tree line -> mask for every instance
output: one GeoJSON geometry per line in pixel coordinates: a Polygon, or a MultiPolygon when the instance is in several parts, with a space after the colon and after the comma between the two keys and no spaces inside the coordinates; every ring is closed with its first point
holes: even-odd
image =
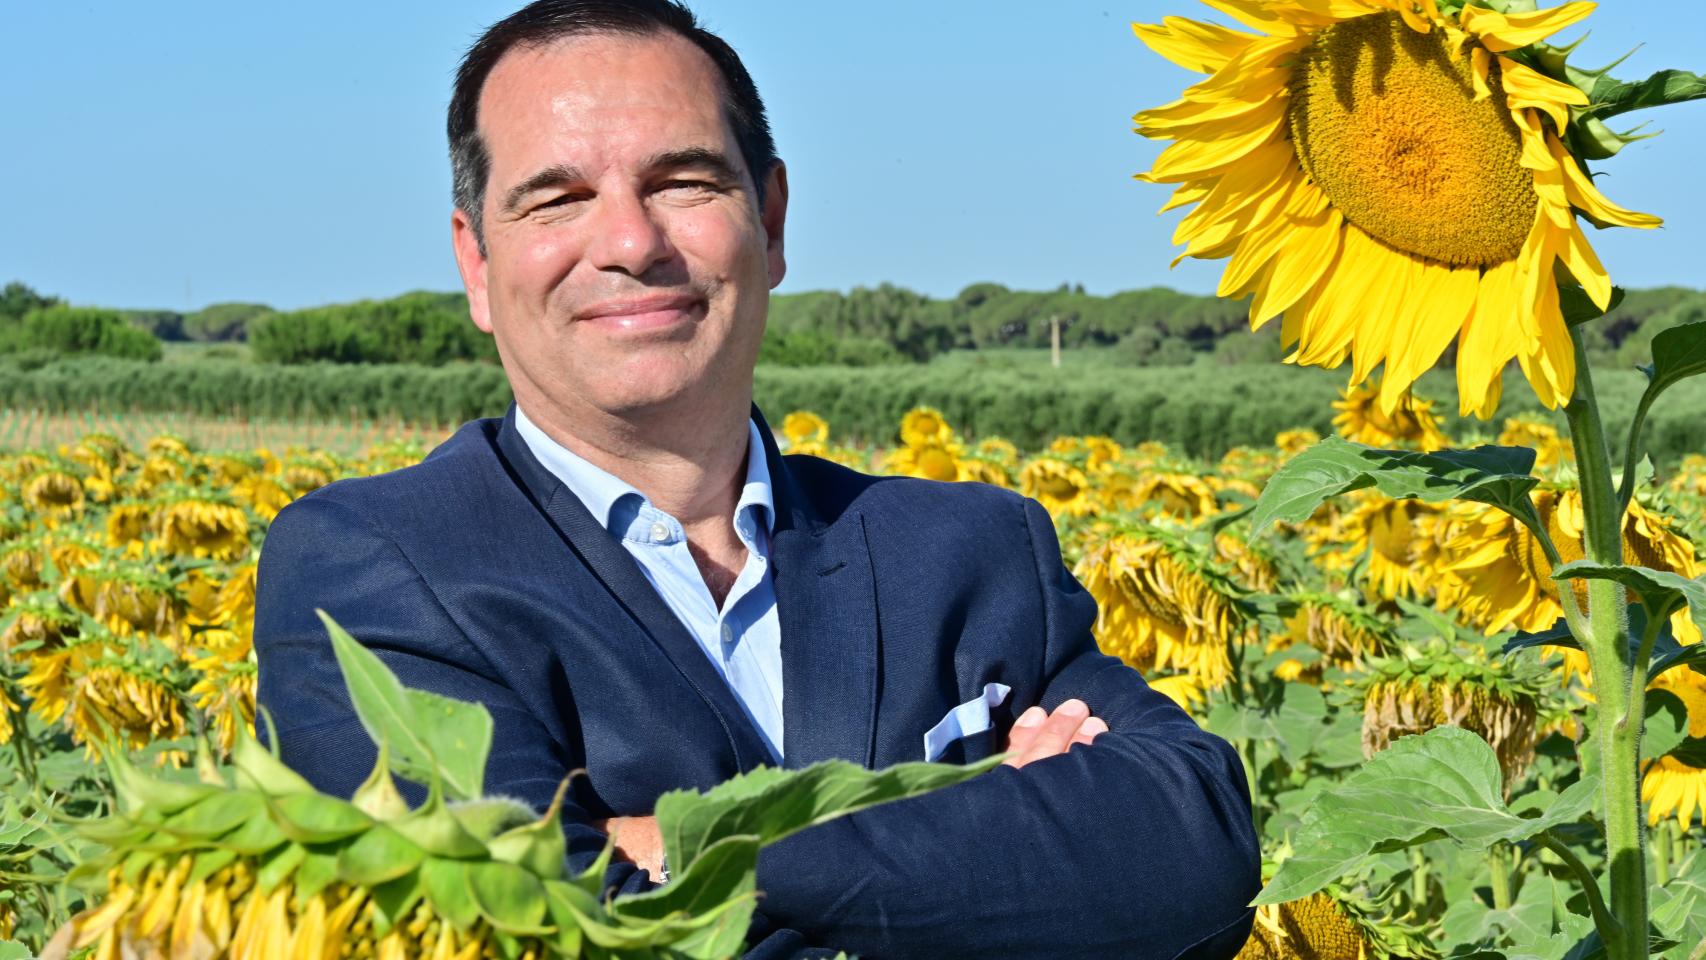
{"type": "MultiPolygon", "coordinates": [[[[949,351],[1048,347],[1057,327],[1063,350],[1106,348],[1121,364],[1137,367],[1274,363],[1282,358],[1277,319],[1256,333],[1249,330],[1245,303],[1152,288],[1103,295],[1087,294],[1081,285],[1064,285],[1052,291],[1020,291],[995,283],[977,283],[948,298],[935,298],[893,285],[772,296],[760,365],[781,367],[836,366],[867,367],[924,363],[949,351]]],[[[417,291],[394,297],[282,312],[254,303],[220,303],[185,315],[161,310],[111,310],[70,306],[15,282],[0,291],[0,353],[92,353],[146,359],[158,349],[122,329],[128,326],[158,341],[247,342],[253,359],[263,363],[445,364],[455,362],[496,363],[493,341],[471,324],[464,294],[417,291]]],[[[1589,359],[1624,368],[1649,360],[1652,335],[1666,328],[1706,316],[1706,293],[1675,287],[1631,291],[1617,311],[1587,327],[1589,359]]]]}

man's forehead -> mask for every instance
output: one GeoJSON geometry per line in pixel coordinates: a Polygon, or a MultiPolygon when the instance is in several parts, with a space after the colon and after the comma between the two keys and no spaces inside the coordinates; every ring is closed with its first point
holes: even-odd
{"type": "Polygon", "coordinates": [[[721,78],[709,57],[684,37],[668,32],[641,35],[599,32],[569,36],[549,43],[513,48],[496,63],[482,90],[479,111],[480,133],[488,140],[551,134],[623,123],[629,111],[663,115],[681,125],[721,125],[721,78]]]}

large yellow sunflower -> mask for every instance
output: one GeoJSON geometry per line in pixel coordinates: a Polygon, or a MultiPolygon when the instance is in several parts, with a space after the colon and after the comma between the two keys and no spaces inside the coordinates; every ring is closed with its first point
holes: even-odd
{"type": "Polygon", "coordinates": [[[1501,370],[1515,357],[1545,404],[1567,403],[1574,387],[1574,356],[1553,274],[1561,266],[1602,310],[1609,304],[1612,284],[1576,221],[1578,211],[1597,225],[1656,227],[1660,219],[1621,208],[1603,197],[1562,140],[1574,108],[1590,104],[1584,93],[1521,62],[1522,50],[1584,19],[1596,6],[1586,1],[1512,14],[1437,0],[1203,0],[1260,34],[1174,17],[1133,28],[1152,49],[1181,66],[1210,76],[1172,103],[1135,115],[1138,133],[1174,141],[1138,179],[1179,185],[1165,210],[1195,204],[1174,234],[1186,257],[1230,259],[1217,292],[1224,297],[1253,296],[1249,314],[1254,327],[1283,314],[1282,341],[1296,345],[1293,362],[1330,366],[1353,360],[1352,383],[1361,383],[1383,361],[1382,404],[1390,409],[1456,337],[1461,412],[1488,417],[1498,404],[1501,370]]]}

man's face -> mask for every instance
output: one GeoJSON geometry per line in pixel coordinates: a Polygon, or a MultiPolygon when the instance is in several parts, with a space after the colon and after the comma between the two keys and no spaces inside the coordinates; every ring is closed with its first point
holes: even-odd
{"type": "Polygon", "coordinates": [[[516,394],[568,412],[592,409],[619,416],[671,408],[698,409],[748,397],[770,290],[783,278],[782,227],[787,184],[780,166],[756,188],[771,190],[761,218],[754,185],[721,107],[722,81],[712,61],[688,41],[672,34],[643,37],[596,34],[508,52],[489,74],[480,99],[479,126],[491,160],[484,211],[487,256],[480,256],[467,215],[458,209],[453,218],[453,241],[476,325],[493,335],[516,394]]]}

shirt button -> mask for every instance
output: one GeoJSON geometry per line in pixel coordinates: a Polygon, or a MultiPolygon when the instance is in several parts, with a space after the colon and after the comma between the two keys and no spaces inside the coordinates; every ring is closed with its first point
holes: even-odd
{"type": "Polygon", "coordinates": [[[659,543],[666,542],[670,537],[670,531],[666,524],[660,521],[653,523],[650,529],[650,536],[653,541],[659,543]]]}
{"type": "Polygon", "coordinates": [[[733,628],[729,623],[724,623],[721,628],[721,637],[724,644],[733,645],[735,638],[735,633],[733,628]]]}

